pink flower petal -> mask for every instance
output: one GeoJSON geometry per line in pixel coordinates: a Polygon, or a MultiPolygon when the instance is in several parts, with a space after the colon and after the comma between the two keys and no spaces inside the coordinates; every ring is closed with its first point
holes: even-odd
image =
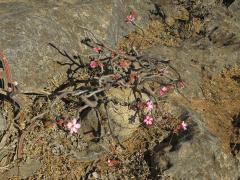
{"type": "Polygon", "coordinates": [[[78,129],[82,126],[78,123],[77,124],[77,119],[75,118],[70,122],[68,122],[67,127],[70,131],[71,135],[73,133],[77,133],[78,129]]]}
{"type": "Polygon", "coordinates": [[[165,86],[160,89],[164,92],[168,91],[168,88],[165,86]]]}
{"type": "Polygon", "coordinates": [[[173,88],[173,85],[167,85],[160,88],[160,96],[162,96],[166,95],[168,91],[172,88],[173,88]]]}
{"type": "Polygon", "coordinates": [[[148,125],[151,125],[152,123],[152,121],[150,121],[149,120],[148,125]]]}
{"type": "Polygon", "coordinates": [[[92,68],[96,68],[98,65],[97,61],[94,60],[90,62],[90,67],[92,68]]]}
{"type": "Polygon", "coordinates": [[[147,125],[151,125],[153,122],[153,118],[149,116],[146,116],[144,120],[144,123],[147,125]]]}
{"type": "Polygon", "coordinates": [[[77,133],[78,129],[74,128],[71,130],[75,133],[77,133]]]}
{"type": "Polygon", "coordinates": [[[100,47],[94,47],[93,50],[98,53],[100,53],[102,50],[102,48],[100,47]]]}
{"type": "Polygon", "coordinates": [[[167,93],[161,90],[160,91],[160,96],[163,96],[167,93]]]}
{"type": "Polygon", "coordinates": [[[68,129],[72,129],[70,128],[74,125],[70,122],[68,122],[67,127],[68,129]]]}
{"type": "Polygon", "coordinates": [[[153,109],[153,103],[150,99],[149,101],[147,101],[146,105],[147,105],[146,109],[147,107],[147,111],[148,109],[149,111],[153,109]]]}
{"type": "Polygon", "coordinates": [[[136,12],[135,11],[131,11],[130,15],[127,16],[125,20],[127,23],[133,23],[135,21],[136,17],[136,12]]]}
{"type": "Polygon", "coordinates": [[[181,127],[183,130],[187,130],[187,124],[183,121],[182,120],[181,127]]]}
{"type": "Polygon", "coordinates": [[[77,119],[75,117],[72,121],[72,122],[74,126],[77,122],[77,119]]]}
{"type": "Polygon", "coordinates": [[[78,129],[82,126],[80,124],[76,124],[74,127],[78,129]]]}

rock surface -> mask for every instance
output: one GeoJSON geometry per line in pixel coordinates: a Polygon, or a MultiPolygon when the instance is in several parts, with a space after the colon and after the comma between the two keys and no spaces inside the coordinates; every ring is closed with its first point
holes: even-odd
{"type": "Polygon", "coordinates": [[[203,122],[202,115],[194,110],[187,107],[184,107],[182,103],[178,102],[180,104],[176,107],[182,106],[182,111],[187,112],[192,122],[192,126],[188,128],[190,128],[192,132],[179,138],[178,143],[173,151],[168,152],[164,154],[157,154],[157,162],[164,157],[168,157],[168,163],[172,165],[163,173],[163,177],[167,177],[183,179],[239,179],[239,173],[240,163],[230,154],[225,152],[220,146],[218,137],[217,137],[211,133],[203,122]]]}
{"type": "Polygon", "coordinates": [[[16,1],[0,1],[0,26],[1,30],[0,43],[1,50],[9,58],[14,80],[19,81],[21,88],[26,90],[32,88],[44,88],[47,84],[48,79],[60,73],[65,73],[66,69],[53,61],[67,62],[67,58],[63,56],[55,49],[49,46],[49,43],[52,43],[61,50],[66,51],[71,57],[80,53],[86,52],[86,47],[80,43],[85,36],[82,26],[88,28],[94,32],[100,37],[107,41],[110,45],[114,45],[119,38],[127,33],[132,28],[124,21],[126,16],[133,9],[137,10],[139,16],[138,21],[147,23],[147,19],[141,19],[141,17],[145,17],[150,6],[147,0],[141,1],[120,1],[116,0],[90,1],[79,1],[75,0],[67,1],[59,1],[55,0],[47,1],[30,1],[26,0],[16,1]]]}
{"type": "MultiPolygon", "coordinates": [[[[135,111],[129,108],[128,104],[130,104],[136,101],[133,93],[132,89],[128,88],[122,89],[116,88],[112,88],[107,92],[107,96],[112,102],[108,103],[107,107],[109,115],[110,120],[111,118],[110,125],[111,127],[114,135],[118,137],[121,141],[125,140],[130,137],[131,137],[132,133],[138,128],[141,123],[141,121],[135,111]],[[113,102],[118,102],[117,104],[113,102]]],[[[147,96],[147,95],[142,93],[142,99],[146,101],[149,100],[147,96]]],[[[106,114],[102,107],[102,114],[106,114]]]]}
{"type": "MultiPolygon", "coordinates": [[[[141,123],[141,121],[135,111],[135,110],[129,108],[129,104],[130,104],[134,103],[135,99],[133,92],[130,88],[121,88],[123,89],[115,88],[110,88],[106,93],[107,98],[108,96],[109,103],[105,104],[101,104],[99,108],[99,111],[103,120],[106,121],[108,125],[101,130],[101,134],[102,136],[106,135],[105,133],[114,135],[115,136],[121,141],[123,141],[131,137],[132,133],[138,128],[141,123]],[[108,112],[109,119],[109,123],[107,119],[107,114],[108,112]],[[111,131],[109,128],[110,125],[111,131]],[[105,107],[106,104],[106,109],[105,107]]],[[[99,123],[95,111],[91,110],[87,115],[87,116],[83,118],[83,122],[82,124],[85,132],[89,131],[94,130],[92,131],[97,132],[99,127],[99,123]]],[[[145,101],[149,100],[148,96],[146,94],[142,93],[142,97],[145,101]]]]}
{"type": "MultiPolygon", "coordinates": [[[[202,92],[200,88],[200,85],[204,76],[208,76],[210,77],[219,73],[223,70],[223,68],[235,64],[240,65],[240,54],[239,50],[240,46],[240,21],[237,20],[239,16],[239,11],[235,10],[229,10],[224,7],[220,6],[207,6],[207,11],[209,11],[209,15],[206,16],[204,22],[203,20],[205,34],[204,36],[187,39],[181,43],[182,44],[178,47],[157,46],[144,51],[144,53],[151,54],[151,56],[170,60],[172,65],[176,68],[188,85],[190,90],[187,94],[187,96],[194,97],[203,97],[202,92]]],[[[234,9],[236,2],[229,7],[230,8],[234,9]]],[[[174,11],[174,8],[170,8],[170,12],[174,11]]],[[[168,9],[166,15],[171,14],[168,9]]],[[[171,6],[167,2],[167,7],[171,6]]],[[[161,6],[165,7],[164,4],[161,6]]]]}
{"type": "MultiPolygon", "coordinates": [[[[191,131],[178,139],[174,147],[168,152],[159,151],[157,147],[155,148],[156,152],[153,156],[152,166],[157,166],[158,171],[164,170],[162,177],[172,179],[239,179],[239,174],[240,164],[239,160],[221,146],[222,137],[218,136],[218,132],[223,130],[218,127],[215,132],[211,131],[208,124],[212,121],[209,116],[205,116],[205,110],[212,114],[212,117],[219,119],[211,125],[217,127],[218,122],[220,127],[224,127],[224,121],[231,125],[231,116],[228,120],[213,110],[212,111],[203,103],[201,112],[197,106],[192,106],[192,101],[203,101],[206,97],[201,88],[207,77],[214,85],[218,84],[212,78],[222,72],[225,67],[229,67],[235,64],[240,65],[240,55],[239,51],[240,45],[240,35],[239,28],[240,24],[238,7],[240,2],[235,2],[228,6],[228,10],[225,5],[220,5],[215,2],[206,1],[201,5],[205,6],[210,15],[204,18],[205,35],[201,38],[193,38],[186,40],[177,48],[174,47],[158,46],[145,51],[155,57],[171,60],[172,65],[179,71],[188,86],[183,94],[187,97],[190,103],[185,104],[183,98],[181,101],[175,96],[168,99],[170,104],[166,103],[165,108],[170,110],[170,112],[177,116],[187,112],[190,118],[189,122],[191,131]]],[[[217,104],[228,100],[231,93],[220,100],[216,100],[214,105],[215,107],[222,106],[217,104]]],[[[232,98],[232,107],[238,100],[238,98],[232,98]]],[[[232,113],[230,105],[225,111],[232,113]]],[[[217,88],[219,94],[226,90],[217,88]]],[[[165,15],[173,16],[174,13],[167,12],[165,15]]],[[[156,1],[159,3],[164,7],[164,1],[156,1]]],[[[238,114],[240,109],[236,108],[234,113],[238,114]]],[[[230,83],[226,82],[225,86],[230,86],[230,83]]],[[[239,86],[236,85],[237,88],[236,92],[239,92],[239,86]]],[[[230,132],[232,127],[227,127],[230,132]]],[[[231,92],[238,97],[237,93],[231,92]]],[[[230,143],[226,144],[230,148],[230,143]]]]}
{"type": "Polygon", "coordinates": [[[6,119],[1,111],[0,112],[0,134],[2,134],[2,130],[3,131],[7,129],[7,124],[6,119]]]}

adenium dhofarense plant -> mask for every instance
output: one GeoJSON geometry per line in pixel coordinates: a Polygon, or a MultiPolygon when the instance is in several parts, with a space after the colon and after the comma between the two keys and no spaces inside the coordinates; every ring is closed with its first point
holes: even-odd
{"type": "MultiPolygon", "coordinates": [[[[84,64],[84,68],[86,68],[90,75],[89,80],[89,85],[88,89],[92,89],[96,90],[107,87],[127,88],[138,89],[140,87],[143,87],[144,82],[153,80],[157,75],[159,79],[167,75],[170,80],[169,76],[175,73],[171,70],[171,66],[168,66],[167,63],[161,63],[161,61],[153,61],[146,58],[139,56],[136,49],[126,49],[120,48],[116,50],[106,46],[106,45],[101,42],[95,41],[88,38],[87,39],[85,44],[91,48],[94,54],[89,55],[89,61],[88,65],[84,64]]],[[[142,117],[142,122],[146,125],[152,125],[154,121],[153,114],[154,104],[152,100],[145,101],[141,98],[134,106],[135,110],[141,113],[138,114],[142,117]]],[[[159,91],[149,92],[151,99],[155,99],[152,94],[155,93],[157,97],[162,97],[167,95],[172,89],[177,88],[183,88],[187,85],[181,80],[177,81],[176,78],[171,78],[175,80],[159,87],[159,91]]],[[[66,126],[71,134],[77,133],[81,125],[77,121],[77,119],[72,119],[74,120],[68,122],[66,126]]],[[[130,23],[138,28],[142,28],[135,23],[136,17],[136,11],[131,11],[129,15],[126,17],[125,22],[130,23]]],[[[187,127],[187,125],[183,123],[179,128],[185,130],[187,127]]],[[[57,121],[59,126],[65,124],[61,121],[57,121]]],[[[140,88],[140,92],[142,89],[140,88]]]]}

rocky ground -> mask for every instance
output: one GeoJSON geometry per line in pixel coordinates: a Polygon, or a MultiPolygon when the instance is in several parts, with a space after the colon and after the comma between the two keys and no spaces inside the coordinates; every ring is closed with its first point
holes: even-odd
{"type": "MultiPolygon", "coordinates": [[[[21,104],[19,111],[5,96],[1,99],[0,133],[0,179],[234,179],[240,179],[240,50],[240,2],[236,0],[140,0],[133,1],[119,0],[83,1],[79,0],[57,1],[0,0],[0,23],[1,31],[0,42],[1,50],[9,58],[13,79],[19,83],[19,91],[26,92],[12,96],[21,104]],[[151,61],[164,61],[170,62],[169,66],[181,77],[185,84],[185,88],[174,89],[163,97],[157,96],[154,105],[154,124],[147,127],[129,106],[135,102],[135,97],[131,88],[111,88],[104,94],[112,103],[100,103],[96,110],[91,108],[83,113],[80,131],[72,135],[58,123],[57,113],[67,118],[74,117],[80,105],[76,98],[54,101],[52,94],[71,89],[75,81],[89,80],[91,74],[88,69],[79,69],[75,62],[82,61],[88,64],[87,56],[93,52],[84,45],[82,40],[91,35],[85,28],[89,29],[109,47],[130,51],[134,50],[142,57],[151,61]],[[137,13],[135,26],[125,22],[125,18],[133,10],[137,13]],[[180,133],[175,133],[177,128],[183,120],[188,124],[187,130],[180,133]],[[53,103],[55,113],[40,114],[52,108],[53,103]],[[103,119],[111,119],[110,123],[103,119]],[[102,122],[98,121],[101,116],[102,122]]],[[[145,83],[143,86],[158,94],[161,83],[145,83]]],[[[140,92],[139,96],[145,100],[149,99],[146,92],[140,92]]],[[[81,83],[76,84],[81,87],[81,83]]]]}

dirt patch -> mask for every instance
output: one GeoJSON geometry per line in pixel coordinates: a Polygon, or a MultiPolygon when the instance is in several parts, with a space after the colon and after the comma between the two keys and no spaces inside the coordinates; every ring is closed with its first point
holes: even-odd
{"type": "MultiPolygon", "coordinates": [[[[144,179],[148,178],[151,173],[151,169],[145,159],[145,152],[150,151],[167,137],[171,136],[171,133],[181,121],[168,114],[162,116],[156,117],[156,121],[153,126],[148,127],[140,126],[131,138],[122,143],[126,149],[124,150],[118,147],[113,143],[106,147],[109,153],[105,153],[100,159],[86,161],[80,160],[71,154],[67,155],[68,149],[75,149],[75,141],[69,137],[57,127],[54,121],[51,121],[54,128],[51,128],[43,124],[38,127],[27,136],[24,149],[24,158],[31,158],[40,157],[42,165],[35,176],[31,176],[34,178],[75,178],[79,177],[92,178],[96,176],[100,178],[132,178],[140,177],[144,179]],[[109,160],[117,163],[115,164],[109,164],[109,160]]],[[[81,139],[77,143],[84,149],[88,142],[86,138],[84,143],[81,139]]],[[[97,152],[97,148],[93,150],[97,152]]],[[[160,110],[157,114],[160,114],[160,110]]]]}
{"type": "Polygon", "coordinates": [[[117,45],[118,49],[132,49],[133,46],[137,49],[144,49],[149,48],[155,45],[159,45],[159,44],[172,47],[179,47],[184,39],[187,39],[191,37],[195,37],[200,35],[204,30],[202,21],[198,18],[192,17],[192,19],[188,21],[182,21],[178,20],[174,21],[174,22],[173,26],[170,26],[163,21],[165,20],[156,19],[156,17],[153,17],[148,26],[144,28],[137,25],[136,26],[136,30],[130,33],[121,39],[119,41],[117,45]]]}
{"type": "Polygon", "coordinates": [[[167,25],[158,20],[155,20],[151,22],[147,28],[140,28],[142,29],[137,28],[137,30],[128,34],[128,35],[121,39],[118,44],[118,48],[125,49],[130,49],[133,47],[137,47],[137,49],[145,49],[157,44],[163,44],[169,46],[179,46],[181,40],[180,38],[176,38],[176,36],[172,35],[167,30],[167,25]]]}
{"type": "Polygon", "coordinates": [[[192,102],[193,106],[197,109],[202,113],[204,117],[204,121],[209,129],[213,135],[217,136],[222,147],[227,153],[234,152],[233,146],[239,145],[239,134],[236,138],[236,132],[239,127],[234,127],[233,125],[237,118],[240,111],[240,84],[237,77],[240,76],[240,68],[236,66],[231,68],[224,70],[224,72],[218,76],[211,79],[205,79],[202,85],[202,89],[205,99],[203,100],[193,100],[192,102]]]}

